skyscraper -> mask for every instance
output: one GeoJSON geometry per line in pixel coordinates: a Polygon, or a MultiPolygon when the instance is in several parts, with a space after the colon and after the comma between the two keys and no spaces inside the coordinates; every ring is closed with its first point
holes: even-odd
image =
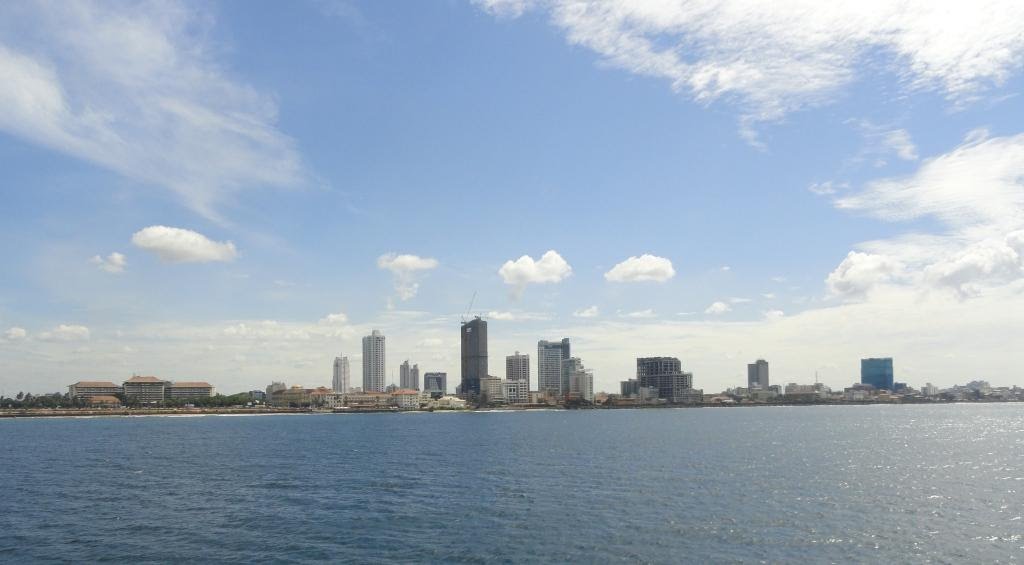
{"type": "Polygon", "coordinates": [[[893,390],[894,383],[893,358],[867,358],[861,360],[861,383],[873,386],[877,389],[893,390]]]}
{"type": "Polygon", "coordinates": [[[420,389],[419,380],[419,371],[418,364],[415,364],[410,367],[409,361],[405,360],[400,367],[400,388],[418,390],[420,389]]]}
{"type": "Polygon", "coordinates": [[[333,368],[332,388],[334,392],[343,393],[347,393],[350,388],[350,366],[348,356],[340,356],[335,358],[333,368]]]}
{"type": "Polygon", "coordinates": [[[569,338],[565,338],[558,342],[542,340],[538,342],[538,390],[551,395],[560,396],[569,393],[568,373],[563,370],[563,361],[569,359],[571,355],[569,338]]]}
{"type": "Polygon", "coordinates": [[[363,392],[384,392],[386,368],[385,361],[385,337],[379,330],[373,330],[371,335],[365,336],[362,341],[363,351],[363,361],[362,365],[363,377],[363,392]]]}
{"type": "Polygon", "coordinates": [[[529,387],[530,371],[529,367],[530,363],[529,354],[520,354],[517,350],[514,355],[506,356],[506,380],[511,381],[525,381],[529,387]]]}
{"type": "Polygon", "coordinates": [[[581,360],[577,356],[563,361],[563,367],[566,373],[569,377],[569,388],[568,393],[570,397],[577,399],[581,399],[589,402],[593,402],[593,373],[584,367],[581,360]]]}
{"type": "Polygon", "coordinates": [[[758,359],[754,364],[748,364],[748,388],[751,390],[759,389],[764,390],[768,390],[769,386],[769,369],[768,362],[762,359],[758,359]]]}
{"type": "Polygon", "coordinates": [[[684,402],[693,395],[692,386],[692,374],[683,372],[679,358],[667,357],[637,358],[637,379],[641,388],[652,387],[658,388],[658,396],[671,402],[684,402]]]}
{"type": "Polygon", "coordinates": [[[468,398],[476,398],[480,396],[480,379],[488,376],[487,329],[487,322],[476,316],[473,320],[463,323],[461,327],[461,393],[468,398]]]}

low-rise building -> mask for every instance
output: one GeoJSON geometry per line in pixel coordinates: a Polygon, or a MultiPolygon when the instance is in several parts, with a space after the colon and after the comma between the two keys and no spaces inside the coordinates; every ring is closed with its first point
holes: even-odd
{"type": "Polygon", "coordinates": [[[166,396],[166,392],[169,382],[152,376],[134,376],[123,383],[123,392],[126,399],[131,399],[145,404],[162,402],[166,396]]]}
{"type": "Polygon", "coordinates": [[[419,391],[409,388],[404,389],[399,389],[391,393],[391,404],[401,409],[405,410],[418,409],[420,406],[420,395],[419,391]]]}
{"type": "Polygon", "coordinates": [[[509,404],[530,404],[529,380],[519,380],[507,380],[503,382],[504,390],[504,397],[509,404]]]}
{"type": "Polygon", "coordinates": [[[389,393],[368,392],[350,392],[345,395],[344,402],[344,406],[353,409],[382,409],[390,406],[391,396],[389,393]]]}
{"type": "Polygon", "coordinates": [[[107,381],[80,381],[74,384],[68,386],[70,398],[87,399],[97,396],[103,396],[114,397],[123,391],[121,387],[107,381]]]}
{"type": "Polygon", "coordinates": [[[503,380],[494,376],[488,376],[480,379],[480,393],[484,401],[488,403],[505,403],[503,380]]]}
{"type": "Polygon", "coordinates": [[[114,396],[95,395],[84,398],[90,407],[99,408],[118,408],[122,406],[122,402],[118,397],[114,396]]]}
{"type": "Polygon", "coordinates": [[[443,409],[462,409],[466,408],[467,401],[454,396],[444,396],[433,401],[434,408],[443,409]]]}
{"type": "Polygon", "coordinates": [[[311,394],[313,390],[304,388],[300,385],[294,385],[289,388],[275,391],[270,397],[269,402],[275,406],[284,407],[297,407],[310,406],[312,402],[311,394]]]}
{"type": "Polygon", "coordinates": [[[208,383],[204,382],[190,381],[176,382],[168,383],[165,390],[167,399],[185,399],[206,398],[214,396],[214,387],[208,383]]]}

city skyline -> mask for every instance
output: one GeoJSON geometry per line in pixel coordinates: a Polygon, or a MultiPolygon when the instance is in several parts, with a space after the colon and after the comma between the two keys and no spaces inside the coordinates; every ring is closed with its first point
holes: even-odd
{"type": "Polygon", "coordinates": [[[262,7],[170,1],[114,5],[85,1],[63,10],[28,2],[0,5],[0,138],[0,247],[6,260],[0,290],[0,392],[58,390],[68,382],[108,380],[135,373],[186,381],[201,377],[226,390],[245,390],[273,381],[330,383],[329,368],[340,350],[361,365],[361,338],[377,328],[389,337],[390,360],[410,359],[458,384],[462,357],[453,330],[464,316],[481,315],[491,323],[489,375],[502,375],[501,359],[517,350],[533,355],[538,340],[568,337],[600,390],[613,391],[635,371],[636,356],[674,356],[711,391],[745,382],[747,363],[768,358],[774,383],[821,381],[837,388],[859,380],[861,358],[896,357],[901,382],[947,385],[978,379],[1011,386],[1024,353],[1007,346],[1024,338],[1018,312],[1024,311],[1024,156],[1024,16],[1016,3],[954,4],[911,2],[866,6],[851,2],[696,11],[688,4],[620,2],[578,12],[558,0],[430,3],[314,2],[262,7]]]}

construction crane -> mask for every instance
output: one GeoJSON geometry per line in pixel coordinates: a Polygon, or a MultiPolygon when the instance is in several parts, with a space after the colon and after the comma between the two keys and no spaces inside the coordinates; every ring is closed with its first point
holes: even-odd
{"type": "Polygon", "coordinates": [[[470,302],[465,313],[462,317],[461,322],[465,323],[470,315],[477,293],[477,291],[474,291],[470,302]]]}

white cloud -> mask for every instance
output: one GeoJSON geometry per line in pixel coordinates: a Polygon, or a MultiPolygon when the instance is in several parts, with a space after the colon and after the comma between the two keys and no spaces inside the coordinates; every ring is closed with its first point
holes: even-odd
{"type": "Polygon", "coordinates": [[[884,138],[885,145],[890,149],[896,153],[898,157],[904,160],[918,160],[918,154],[917,149],[911,138],[909,132],[903,129],[897,129],[885,133],[884,138]]]}
{"type": "Polygon", "coordinates": [[[985,131],[975,131],[968,135],[963,144],[947,153],[924,161],[915,173],[906,176],[882,179],[868,184],[865,189],[835,201],[840,209],[862,211],[887,221],[902,221],[921,218],[932,218],[939,227],[932,233],[909,233],[882,240],[865,242],[858,245],[861,253],[852,261],[853,253],[829,278],[830,287],[842,294],[857,292],[880,279],[892,278],[900,264],[904,269],[896,282],[912,285],[922,290],[935,287],[955,290],[961,298],[976,295],[985,288],[1010,283],[1023,277],[1021,235],[1024,231],[1024,163],[1024,135],[989,139],[985,131]],[[888,258],[873,266],[867,256],[888,258]],[[855,260],[864,264],[853,270],[855,260]]]}
{"type": "Polygon", "coordinates": [[[597,305],[593,305],[583,309],[577,310],[573,313],[573,316],[579,318],[594,318],[599,316],[599,309],[597,305]]]}
{"type": "Polygon", "coordinates": [[[378,268],[390,271],[394,276],[394,285],[400,299],[404,301],[415,297],[418,292],[419,286],[417,279],[420,272],[435,269],[438,265],[438,261],[432,258],[425,258],[409,254],[401,254],[389,253],[379,257],[377,261],[378,268]]]}
{"type": "Polygon", "coordinates": [[[342,312],[328,314],[318,322],[323,324],[332,325],[336,325],[345,324],[349,321],[347,315],[342,312]]]}
{"type": "Polygon", "coordinates": [[[546,314],[538,313],[515,311],[489,311],[486,315],[486,317],[493,320],[506,321],[538,321],[549,320],[550,316],[546,314]]]}
{"type": "Polygon", "coordinates": [[[768,310],[763,313],[765,320],[772,321],[778,320],[786,316],[782,310],[772,309],[774,310],[768,310]]]}
{"type": "Polygon", "coordinates": [[[1024,5],[1014,0],[981,0],[967,4],[922,0],[887,2],[793,0],[774,2],[727,0],[716,2],[641,2],[625,0],[603,2],[478,0],[485,7],[504,16],[516,16],[531,8],[546,11],[553,23],[564,31],[569,42],[593,50],[608,64],[641,75],[667,79],[674,90],[686,92],[697,102],[709,103],[723,98],[734,101],[742,108],[741,127],[744,136],[757,141],[750,122],[778,119],[792,110],[831,102],[841,89],[858,80],[858,69],[893,69],[908,90],[938,90],[959,104],[968,101],[991,86],[1002,84],[1019,65],[1024,51],[1024,5]],[[890,65],[862,65],[864,59],[880,53],[888,56],[890,65]]]}
{"type": "Polygon", "coordinates": [[[558,283],[572,274],[572,267],[554,250],[550,250],[542,255],[540,259],[535,261],[531,256],[524,255],[514,261],[510,260],[504,263],[498,272],[505,284],[513,286],[515,294],[519,295],[528,284],[558,283]]]}
{"type": "Polygon", "coordinates": [[[776,295],[773,293],[762,293],[761,296],[766,299],[771,300],[776,298],[776,295]]]}
{"type": "Polygon", "coordinates": [[[669,259],[648,254],[644,254],[638,257],[632,256],[614,266],[613,268],[604,274],[606,280],[614,282],[642,282],[646,281],[665,282],[675,276],[675,271],[669,259]]]}
{"type": "Polygon", "coordinates": [[[60,324],[51,331],[43,332],[38,334],[38,339],[46,341],[73,341],[86,340],[90,339],[90,329],[81,325],[70,325],[60,324]]]}
{"type": "Polygon", "coordinates": [[[782,276],[774,276],[769,279],[772,281],[778,283],[783,283],[787,281],[788,280],[786,277],[782,276]]]}
{"type": "Polygon", "coordinates": [[[724,302],[720,301],[716,301],[707,307],[703,313],[713,315],[718,315],[726,313],[731,312],[732,309],[730,305],[724,302]]]}
{"type": "Polygon", "coordinates": [[[832,294],[847,297],[862,297],[875,286],[890,281],[900,268],[899,264],[890,258],[885,256],[851,251],[835,270],[827,276],[826,283],[832,294]]]}
{"type": "Polygon", "coordinates": [[[11,327],[4,332],[4,339],[7,341],[18,341],[26,339],[27,335],[27,331],[23,328],[19,327],[11,327]]]}
{"type": "Polygon", "coordinates": [[[827,196],[835,194],[850,187],[847,183],[834,183],[832,180],[819,183],[812,183],[807,189],[814,194],[821,196],[827,196]]]}
{"type": "Polygon", "coordinates": [[[732,297],[728,299],[731,304],[737,304],[748,303],[752,301],[752,299],[743,297],[732,297]]]}
{"type": "Polygon", "coordinates": [[[653,309],[645,309],[643,310],[635,311],[627,313],[621,315],[621,317],[627,318],[638,319],[646,319],[655,318],[657,315],[653,309]]]}
{"type": "Polygon", "coordinates": [[[293,140],[276,130],[277,110],[274,99],[232,79],[213,55],[222,49],[207,40],[213,12],[171,0],[162,3],[136,2],[116,4],[86,1],[58,6],[41,3],[0,3],[0,115],[0,130],[37,144],[88,161],[145,184],[159,185],[176,193],[191,209],[215,219],[217,205],[239,191],[259,186],[289,187],[303,183],[307,177],[293,140]]]}
{"type": "Polygon", "coordinates": [[[197,232],[190,230],[157,225],[145,228],[135,233],[132,237],[132,243],[137,247],[154,253],[162,260],[170,262],[202,262],[231,261],[237,257],[237,251],[235,245],[231,242],[216,242],[197,232]]]}
{"type": "Polygon", "coordinates": [[[94,256],[90,261],[99,268],[104,271],[110,273],[122,273],[125,269],[127,261],[124,255],[114,251],[105,258],[98,255],[94,256]]]}
{"type": "Polygon", "coordinates": [[[731,271],[731,266],[725,265],[726,266],[723,266],[719,269],[723,272],[727,272],[731,271]]]}

